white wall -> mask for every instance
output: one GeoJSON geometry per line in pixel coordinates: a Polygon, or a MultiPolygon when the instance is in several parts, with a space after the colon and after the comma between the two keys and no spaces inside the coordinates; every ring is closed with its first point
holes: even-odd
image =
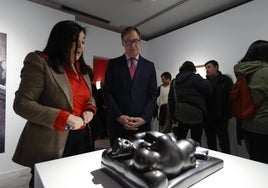
{"type": "Polygon", "coordinates": [[[210,59],[214,59],[219,62],[221,71],[224,73],[231,74],[234,79],[233,70],[233,65],[239,61],[245,53],[250,43],[258,39],[268,39],[268,27],[267,20],[268,14],[267,9],[268,5],[268,1],[264,0],[255,0],[236,8],[230,10],[193,24],[160,37],[149,41],[148,57],[155,62],[158,72],[170,71],[174,77],[178,72],[178,69],[184,61],[188,60],[192,61],[195,65],[203,64],[210,59]]]}

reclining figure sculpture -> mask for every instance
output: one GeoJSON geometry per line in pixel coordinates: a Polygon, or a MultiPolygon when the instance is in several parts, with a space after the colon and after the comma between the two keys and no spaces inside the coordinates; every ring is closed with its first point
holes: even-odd
{"type": "Polygon", "coordinates": [[[115,172],[121,177],[121,181],[127,184],[127,181],[131,181],[131,185],[136,185],[133,187],[152,187],[156,188],[161,187],[167,187],[169,179],[171,179],[177,176],[183,172],[196,166],[196,158],[206,159],[208,152],[202,153],[195,152],[198,145],[198,143],[191,139],[187,139],[177,140],[173,133],[164,134],[156,131],[149,131],[135,134],[130,140],[118,138],[112,148],[105,150],[102,157],[102,162],[110,171],[115,172]]]}

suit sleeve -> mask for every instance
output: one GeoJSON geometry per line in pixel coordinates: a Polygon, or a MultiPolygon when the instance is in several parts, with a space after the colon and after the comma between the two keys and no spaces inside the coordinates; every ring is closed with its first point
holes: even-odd
{"type": "Polygon", "coordinates": [[[152,72],[151,78],[149,86],[148,94],[148,98],[147,103],[144,110],[144,114],[140,116],[149,124],[154,114],[157,103],[157,84],[156,73],[154,65],[152,64],[151,72],[152,72]]]}
{"type": "Polygon", "coordinates": [[[115,119],[121,115],[121,112],[119,108],[113,98],[112,93],[115,93],[114,88],[115,90],[115,87],[113,81],[115,79],[112,74],[113,70],[112,71],[113,62],[109,61],[106,71],[105,75],[105,79],[103,87],[103,96],[104,102],[107,107],[107,108],[112,115],[113,119],[115,119]]]}
{"type": "MultiPolygon", "coordinates": [[[[15,94],[15,98],[13,104],[13,108],[16,113],[27,120],[40,125],[49,126],[53,127],[54,122],[60,110],[60,109],[40,104],[40,97],[42,96],[44,89],[46,85],[45,81],[47,76],[47,66],[44,60],[40,56],[35,53],[31,53],[26,56],[24,61],[24,65],[21,72],[21,81],[18,89],[15,94]]],[[[58,91],[54,91],[55,94],[58,91]]],[[[47,100],[50,101],[49,97],[47,100]]]]}

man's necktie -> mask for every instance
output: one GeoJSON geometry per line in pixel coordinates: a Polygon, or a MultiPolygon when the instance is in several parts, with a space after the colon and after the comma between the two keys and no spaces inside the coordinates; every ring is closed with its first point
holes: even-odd
{"type": "Polygon", "coordinates": [[[132,80],[134,77],[134,76],[136,68],[135,61],[137,60],[134,58],[130,58],[130,63],[131,61],[130,68],[130,73],[132,80]]]}

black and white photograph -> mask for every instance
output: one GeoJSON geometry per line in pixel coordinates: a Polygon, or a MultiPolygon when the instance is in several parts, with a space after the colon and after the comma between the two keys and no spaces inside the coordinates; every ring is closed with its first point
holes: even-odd
{"type": "Polygon", "coordinates": [[[6,38],[7,38],[5,33],[1,33],[0,31],[0,153],[3,153],[5,150],[5,111],[6,91],[5,87],[6,89],[6,38]]]}

